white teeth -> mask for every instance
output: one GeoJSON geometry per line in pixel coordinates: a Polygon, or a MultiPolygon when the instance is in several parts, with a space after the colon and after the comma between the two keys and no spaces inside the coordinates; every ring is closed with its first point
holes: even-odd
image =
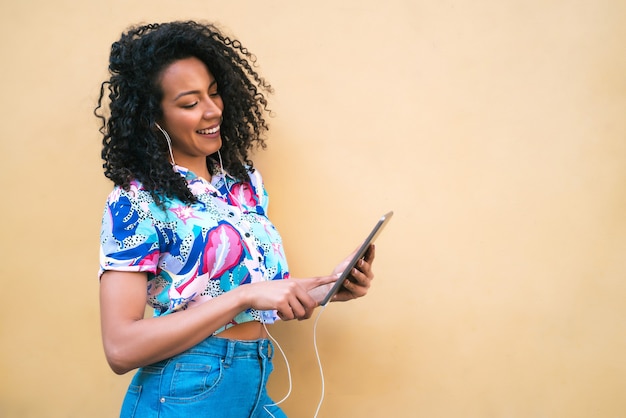
{"type": "Polygon", "coordinates": [[[220,126],[219,125],[215,127],[210,129],[205,129],[197,131],[200,134],[205,134],[203,135],[209,134],[213,134],[219,131],[220,130],[220,126]]]}

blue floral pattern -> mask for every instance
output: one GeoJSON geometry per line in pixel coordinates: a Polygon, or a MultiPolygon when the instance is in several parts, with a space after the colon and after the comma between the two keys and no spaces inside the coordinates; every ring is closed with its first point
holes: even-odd
{"type": "MultiPolygon", "coordinates": [[[[139,181],[133,181],[127,191],[117,185],[107,198],[102,221],[100,255],[100,275],[109,270],[147,273],[148,304],[154,308],[154,316],[160,316],[183,310],[216,297],[239,286],[260,281],[289,279],[289,273],[281,237],[267,217],[268,196],[258,170],[250,174],[250,181],[239,182],[219,171],[209,182],[180,166],[174,166],[175,170],[187,180],[190,190],[199,200],[190,206],[177,199],[165,199],[165,211],[157,205],[150,194],[139,181]]],[[[249,309],[235,316],[232,322],[217,330],[215,334],[236,324],[252,321],[274,322],[277,318],[275,311],[259,311],[249,309]]]]}

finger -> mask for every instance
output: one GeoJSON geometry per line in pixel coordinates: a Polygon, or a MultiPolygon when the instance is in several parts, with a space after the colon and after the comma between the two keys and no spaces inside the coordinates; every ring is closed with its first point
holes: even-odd
{"type": "Polygon", "coordinates": [[[306,309],[303,305],[299,303],[296,303],[291,305],[292,314],[294,318],[298,319],[302,319],[306,314],[306,309]]]}
{"type": "Polygon", "coordinates": [[[354,299],[362,296],[366,294],[368,290],[350,281],[346,281],[343,285],[339,292],[334,295],[332,300],[336,300],[343,301],[354,299]]]}
{"type": "Polygon", "coordinates": [[[367,279],[371,281],[374,277],[374,274],[372,268],[372,261],[374,260],[366,261],[365,260],[361,263],[361,267],[359,267],[359,270],[367,276],[367,279]]]}
{"type": "Polygon", "coordinates": [[[364,258],[365,260],[366,261],[371,264],[375,257],[375,245],[371,243],[367,251],[364,258]]]}
{"type": "Polygon", "coordinates": [[[368,275],[371,270],[371,267],[369,263],[363,259],[359,260],[356,266],[356,270],[366,275],[368,275]]]}
{"type": "Polygon", "coordinates": [[[333,283],[336,281],[340,274],[336,275],[324,276],[319,277],[304,279],[298,279],[301,285],[307,292],[320,286],[327,285],[325,284],[333,283]]]}
{"type": "Polygon", "coordinates": [[[370,264],[363,260],[360,260],[357,264],[356,268],[352,269],[351,275],[354,280],[361,282],[365,282],[371,280],[373,277],[373,275],[370,264]]]}
{"type": "Polygon", "coordinates": [[[347,291],[351,293],[354,297],[359,297],[363,296],[368,293],[367,292],[369,287],[369,283],[364,284],[360,282],[358,283],[346,281],[344,285],[347,291]]]}
{"type": "Polygon", "coordinates": [[[296,319],[301,320],[308,319],[312,314],[313,310],[316,305],[315,303],[313,306],[298,304],[297,305],[292,307],[293,317],[296,319]]]}
{"type": "Polygon", "coordinates": [[[289,307],[277,310],[278,317],[285,321],[291,320],[295,318],[292,309],[289,307]]]}
{"type": "MultiPolygon", "coordinates": [[[[371,274],[371,271],[366,272],[362,270],[356,269],[355,267],[351,273],[351,283],[357,286],[364,287],[366,289],[370,287],[371,281],[373,277],[373,274],[371,274]]],[[[368,263],[364,263],[364,265],[366,264],[368,263]]]]}
{"type": "Polygon", "coordinates": [[[280,317],[286,320],[291,320],[296,318],[296,314],[294,311],[294,301],[298,302],[296,298],[292,295],[290,295],[278,306],[277,310],[282,316],[280,317]]]}
{"type": "Polygon", "coordinates": [[[309,295],[307,291],[304,288],[300,287],[296,293],[292,297],[289,304],[293,314],[294,318],[301,319],[306,319],[310,317],[314,309],[317,305],[317,303],[313,297],[309,295]]]}
{"type": "Polygon", "coordinates": [[[307,292],[302,299],[299,299],[299,301],[304,310],[304,314],[300,317],[303,319],[308,319],[312,314],[314,310],[318,305],[318,302],[307,292]]]}

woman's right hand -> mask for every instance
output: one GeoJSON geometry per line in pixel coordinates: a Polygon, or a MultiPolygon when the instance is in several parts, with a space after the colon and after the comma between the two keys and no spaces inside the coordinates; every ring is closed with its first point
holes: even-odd
{"type": "Polygon", "coordinates": [[[261,282],[249,284],[238,288],[246,292],[247,304],[253,308],[259,310],[276,310],[279,317],[283,320],[291,320],[296,319],[300,320],[307,319],[312,315],[313,311],[318,305],[318,301],[308,293],[319,287],[335,282],[336,277],[332,276],[323,276],[321,277],[281,280],[266,282],[261,282]]]}

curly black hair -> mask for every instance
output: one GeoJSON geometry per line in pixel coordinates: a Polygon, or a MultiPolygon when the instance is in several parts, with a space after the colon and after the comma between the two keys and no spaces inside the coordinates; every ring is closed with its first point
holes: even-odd
{"type": "MultiPolygon", "coordinates": [[[[155,128],[156,121],[162,117],[161,102],[163,95],[159,82],[161,74],[167,66],[177,60],[194,57],[202,61],[214,77],[224,104],[223,117],[220,130],[223,141],[221,151],[224,169],[239,180],[246,181],[254,168],[248,152],[257,147],[266,148],[264,133],[269,129],[265,116],[269,112],[267,99],[263,92],[272,93],[272,87],[255,69],[256,57],[237,40],[224,35],[215,25],[193,21],[177,21],[131,27],[112,45],[109,63],[110,79],[101,83],[100,94],[94,113],[102,122],[103,148],[101,154],[103,161],[104,175],[128,191],[131,180],[138,179],[148,189],[157,203],[161,204],[162,197],[177,198],[190,204],[196,201],[183,177],[173,171],[169,161],[167,144],[162,135],[155,128]],[[103,114],[103,101],[108,90],[109,116],[103,114]]],[[[207,156],[207,168],[214,175],[214,165],[207,156]]]]}

